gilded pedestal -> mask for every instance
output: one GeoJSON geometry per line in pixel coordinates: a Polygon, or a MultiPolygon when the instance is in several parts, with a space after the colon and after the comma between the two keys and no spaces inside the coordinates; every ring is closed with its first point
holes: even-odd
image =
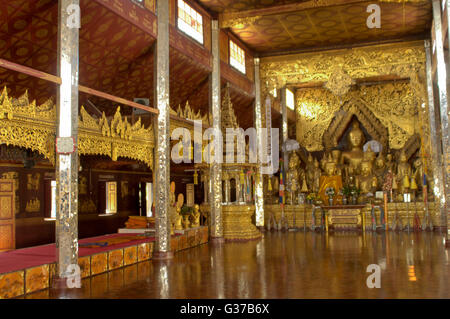
{"type": "Polygon", "coordinates": [[[224,229],[223,231],[225,240],[248,240],[257,239],[261,237],[261,233],[252,222],[252,217],[255,212],[255,205],[223,205],[222,207],[223,225],[224,229]]]}

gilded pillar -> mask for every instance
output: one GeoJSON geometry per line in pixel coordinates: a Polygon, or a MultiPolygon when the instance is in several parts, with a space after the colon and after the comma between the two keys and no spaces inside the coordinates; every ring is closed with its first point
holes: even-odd
{"type": "MultiPolygon", "coordinates": [[[[443,208],[444,214],[441,216],[443,224],[448,226],[448,211],[446,208],[450,199],[450,187],[449,183],[450,175],[449,158],[450,148],[448,118],[447,82],[447,72],[444,54],[443,40],[443,36],[440,0],[433,0],[433,18],[435,35],[436,57],[437,63],[436,67],[438,91],[439,105],[441,123],[442,145],[442,162],[443,176],[442,181],[444,188],[444,193],[440,196],[443,196],[444,200],[443,208]]],[[[447,226],[449,233],[450,230],[447,226]]]]}
{"type": "Polygon", "coordinates": [[[225,185],[225,203],[229,204],[230,202],[230,193],[231,189],[230,184],[230,180],[228,176],[225,176],[225,181],[224,179],[225,185]]]}
{"type": "MultiPolygon", "coordinates": [[[[220,68],[219,31],[219,25],[217,20],[212,20],[212,49],[213,65],[211,79],[211,108],[213,120],[213,129],[219,131],[221,130],[221,105],[220,68]]],[[[210,172],[212,187],[211,209],[210,232],[212,239],[223,240],[222,202],[222,163],[218,163],[215,159],[211,164],[210,168],[210,172]]]]}
{"type": "MultiPolygon", "coordinates": [[[[62,79],[57,91],[57,138],[61,140],[72,141],[76,144],[78,135],[78,88],[79,66],[79,29],[69,24],[69,6],[79,6],[79,0],[59,0],[58,7],[58,55],[57,59],[58,75],[62,79]]],[[[57,197],[55,229],[56,240],[57,278],[62,280],[70,276],[69,265],[78,265],[78,153],[75,144],[74,153],[58,154],[56,158],[56,188],[57,197]]]]}
{"type": "Polygon", "coordinates": [[[425,40],[426,62],[426,72],[427,82],[428,104],[431,150],[431,156],[433,171],[433,188],[432,190],[435,196],[435,201],[439,208],[441,218],[444,218],[446,213],[445,208],[444,188],[441,152],[441,138],[436,130],[439,125],[436,119],[436,110],[434,101],[432,63],[432,57],[430,45],[430,40],[425,40]]]}
{"type": "Polygon", "coordinates": [[[282,136],[282,146],[283,154],[284,168],[284,172],[287,172],[288,168],[288,155],[286,149],[286,143],[288,139],[288,122],[287,111],[286,90],[286,86],[281,89],[281,110],[282,116],[281,115],[282,136]]]}
{"type": "Polygon", "coordinates": [[[256,227],[264,227],[264,200],[263,189],[262,166],[263,145],[262,136],[262,125],[261,96],[260,73],[260,59],[255,57],[255,122],[257,138],[257,147],[258,151],[257,162],[257,174],[255,186],[255,209],[256,207],[255,215],[256,227]]]}
{"type": "Polygon", "coordinates": [[[155,105],[157,106],[159,113],[156,119],[156,131],[157,145],[155,149],[155,170],[156,180],[155,213],[156,235],[155,258],[170,258],[172,254],[170,252],[170,230],[169,207],[170,202],[169,198],[170,190],[170,130],[169,77],[169,1],[157,1],[158,24],[158,31],[156,47],[155,80],[155,105]]]}
{"type": "Polygon", "coordinates": [[[242,186],[240,182],[240,177],[238,172],[234,177],[236,182],[236,199],[237,203],[241,203],[242,201],[242,195],[241,188],[242,186]]]}

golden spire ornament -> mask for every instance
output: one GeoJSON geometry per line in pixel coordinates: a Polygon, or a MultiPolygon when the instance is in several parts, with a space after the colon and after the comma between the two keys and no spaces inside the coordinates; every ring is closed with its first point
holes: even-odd
{"type": "Polygon", "coordinates": [[[303,181],[301,191],[303,193],[307,193],[308,191],[307,185],[306,183],[306,179],[303,179],[303,181]]]}
{"type": "Polygon", "coordinates": [[[403,187],[406,188],[410,188],[410,184],[408,175],[405,175],[403,179],[403,187]]]}

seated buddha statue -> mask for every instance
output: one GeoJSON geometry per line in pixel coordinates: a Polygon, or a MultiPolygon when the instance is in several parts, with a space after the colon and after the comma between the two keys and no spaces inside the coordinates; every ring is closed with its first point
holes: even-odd
{"type": "Polygon", "coordinates": [[[383,154],[382,155],[381,151],[376,159],[375,164],[374,174],[377,179],[377,182],[379,186],[384,184],[385,179],[385,175],[388,171],[383,154]]]}
{"type": "Polygon", "coordinates": [[[404,194],[407,190],[405,186],[405,178],[409,180],[411,177],[412,172],[410,164],[408,162],[405,151],[403,149],[402,151],[399,158],[399,162],[397,165],[397,171],[396,175],[398,186],[398,190],[399,194],[404,194]]]}
{"type": "Polygon", "coordinates": [[[356,185],[361,191],[361,195],[373,194],[378,186],[378,182],[376,177],[373,173],[372,167],[373,167],[371,162],[369,161],[363,161],[361,164],[361,174],[356,177],[356,185]]]}
{"type": "Polygon", "coordinates": [[[325,164],[325,175],[320,176],[320,183],[319,190],[318,194],[323,201],[327,203],[328,197],[326,194],[326,189],[332,187],[335,191],[336,196],[341,189],[342,189],[343,185],[342,180],[342,176],[337,175],[337,163],[335,162],[330,154],[326,163],[325,164]]]}
{"type": "Polygon", "coordinates": [[[344,164],[348,164],[347,171],[347,176],[355,176],[360,174],[360,167],[362,160],[363,162],[364,154],[362,147],[364,140],[364,133],[360,128],[358,122],[353,122],[351,131],[349,133],[348,137],[348,141],[350,145],[350,150],[342,153],[342,157],[344,164]]]}

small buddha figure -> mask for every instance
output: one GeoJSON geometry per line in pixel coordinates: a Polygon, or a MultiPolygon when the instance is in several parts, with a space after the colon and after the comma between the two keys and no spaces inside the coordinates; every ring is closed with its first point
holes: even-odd
{"type": "Polygon", "coordinates": [[[387,172],[388,171],[386,165],[385,160],[381,152],[380,152],[377,158],[376,157],[375,165],[374,174],[377,179],[378,186],[382,185],[384,183],[385,179],[385,175],[387,172]]]}
{"type": "Polygon", "coordinates": [[[191,216],[191,227],[195,228],[200,226],[200,213],[199,209],[200,209],[198,204],[195,204],[194,206],[194,210],[191,216]]]}
{"type": "Polygon", "coordinates": [[[357,176],[356,180],[356,184],[359,189],[360,187],[361,193],[361,195],[373,194],[376,189],[378,185],[377,177],[373,175],[372,170],[372,163],[369,161],[363,161],[361,164],[361,174],[357,176]]]}
{"type": "Polygon", "coordinates": [[[364,140],[364,133],[360,128],[358,122],[353,122],[351,131],[348,136],[348,141],[350,145],[350,150],[342,153],[343,162],[348,164],[347,176],[355,176],[360,174],[360,165],[363,160],[364,154],[362,147],[364,140]]]}
{"type": "Polygon", "coordinates": [[[335,173],[336,175],[343,176],[344,170],[344,166],[342,163],[341,151],[337,149],[331,151],[331,155],[333,160],[336,164],[335,173]]]}
{"type": "Polygon", "coordinates": [[[181,208],[176,208],[176,217],[174,226],[175,230],[183,230],[183,222],[182,224],[183,216],[181,214],[181,208]]]}
{"type": "Polygon", "coordinates": [[[373,164],[376,158],[376,153],[372,151],[370,144],[369,144],[366,151],[365,151],[363,156],[363,160],[372,162],[372,164],[373,164]]]}
{"type": "MultiPolygon", "coordinates": [[[[424,173],[423,166],[423,162],[421,157],[418,157],[414,160],[413,165],[413,176],[415,180],[418,187],[419,193],[418,199],[422,200],[423,185],[424,173]]],[[[426,175],[425,178],[426,180],[426,175]]]]}
{"type": "MultiPolygon", "coordinates": [[[[182,223],[183,229],[187,229],[189,228],[191,224],[189,218],[190,216],[186,214],[184,215],[182,215],[182,223]]],[[[181,214],[180,215],[181,217],[181,214]]]]}
{"type": "Polygon", "coordinates": [[[311,190],[313,189],[314,181],[314,173],[315,171],[314,160],[311,154],[309,154],[308,157],[307,164],[306,162],[305,176],[308,189],[311,190]]]}
{"type": "Polygon", "coordinates": [[[323,171],[325,171],[325,167],[327,160],[328,156],[326,152],[325,152],[321,160],[320,161],[320,169],[323,171]]]}
{"type": "Polygon", "coordinates": [[[316,158],[314,161],[314,178],[313,185],[312,189],[314,193],[317,193],[319,191],[320,183],[320,178],[322,173],[319,162],[316,158]]]}
{"type": "Polygon", "coordinates": [[[407,190],[405,185],[405,181],[411,177],[412,172],[410,164],[409,164],[404,150],[402,150],[402,151],[399,158],[399,162],[397,166],[397,175],[396,173],[399,194],[404,194],[407,190]]]}
{"type": "Polygon", "coordinates": [[[287,184],[290,195],[290,203],[293,204],[296,198],[301,185],[300,182],[300,177],[299,170],[300,160],[297,154],[298,153],[293,152],[289,159],[288,170],[287,175],[286,173],[287,180],[287,184]]]}
{"type": "Polygon", "coordinates": [[[329,197],[326,194],[326,189],[330,187],[335,189],[335,192],[337,195],[343,186],[342,180],[342,176],[336,175],[336,167],[337,165],[330,154],[327,161],[325,165],[325,175],[320,176],[320,185],[318,194],[325,203],[329,197]]]}
{"type": "Polygon", "coordinates": [[[390,169],[392,172],[396,172],[396,167],[395,162],[391,153],[388,153],[386,156],[386,168],[389,172],[390,169]]]}

